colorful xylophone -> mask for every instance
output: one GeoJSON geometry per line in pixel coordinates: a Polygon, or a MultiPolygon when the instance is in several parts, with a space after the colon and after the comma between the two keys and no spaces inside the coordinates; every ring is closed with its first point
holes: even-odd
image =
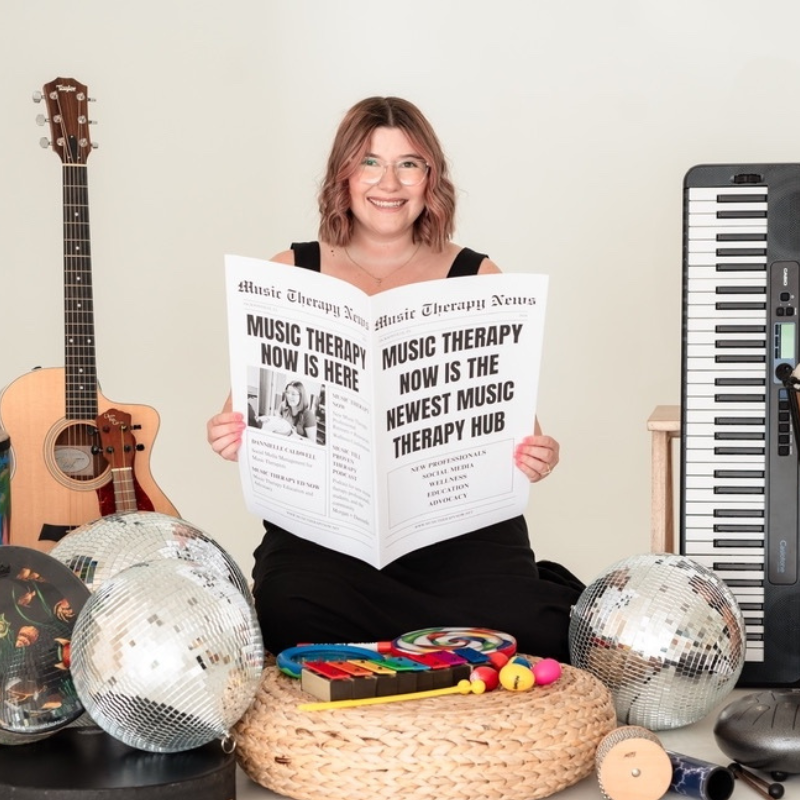
{"type": "Polygon", "coordinates": [[[510,635],[487,629],[465,628],[441,628],[416,631],[405,634],[390,642],[372,647],[349,645],[301,645],[281,652],[277,658],[278,667],[285,673],[301,680],[302,690],[325,702],[392,696],[454,687],[464,680],[468,680],[476,667],[490,663],[494,652],[510,658],[516,651],[516,641],[510,635]]]}

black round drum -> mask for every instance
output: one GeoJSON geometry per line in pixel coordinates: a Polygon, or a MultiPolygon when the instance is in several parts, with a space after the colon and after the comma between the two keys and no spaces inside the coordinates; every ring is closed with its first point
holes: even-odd
{"type": "Polygon", "coordinates": [[[218,741],[193,750],[175,753],[157,754],[132,748],[95,727],[76,727],[64,729],[40,741],[16,746],[0,746],[0,797],[9,800],[86,800],[231,800],[236,797],[234,756],[224,752],[218,741]]]}

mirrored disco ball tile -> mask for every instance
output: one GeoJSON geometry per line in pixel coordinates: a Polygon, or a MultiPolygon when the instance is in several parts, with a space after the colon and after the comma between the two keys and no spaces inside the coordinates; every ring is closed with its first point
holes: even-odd
{"type": "Polygon", "coordinates": [[[612,692],[619,722],[655,730],[679,727],[699,720],[734,688],[744,665],[746,643],[742,616],[732,592],[712,571],[686,557],[672,554],[643,554],[613,564],[584,590],[571,615],[569,634],[571,663],[594,673],[612,692]]]}
{"type": "Polygon", "coordinates": [[[175,559],[196,563],[224,577],[237,587],[242,594],[250,598],[248,582],[234,559],[209,535],[185,520],[157,512],[138,511],[122,514],[112,514],[87,523],[72,531],[51,550],[50,555],[70,567],[93,592],[106,580],[129,566],[161,559],[175,559]]]}
{"type": "Polygon", "coordinates": [[[260,682],[264,651],[253,607],[229,581],[195,564],[170,559],[131,566],[109,579],[90,597],[78,621],[73,639],[73,673],[76,689],[88,713],[102,729],[131,746],[163,753],[188,749],[225,736],[251,703],[260,682]]]}

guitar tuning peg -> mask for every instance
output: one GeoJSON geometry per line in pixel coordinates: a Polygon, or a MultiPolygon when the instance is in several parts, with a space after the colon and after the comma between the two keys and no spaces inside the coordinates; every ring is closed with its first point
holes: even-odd
{"type": "Polygon", "coordinates": [[[38,103],[40,103],[43,98],[43,95],[41,91],[36,90],[32,94],[32,98],[33,102],[38,103]]]}
{"type": "Polygon", "coordinates": [[[140,452],[144,450],[145,448],[146,447],[142,444],[136,444],[136,450],[140,452]]]}
{"type": "Polygon", "coordinates": [[[46,137],[42,137],[39,141],[40,146],[45,149],[49,148],[51,143],[49,139],[46,137]]]}
{"type": "Polygon", "coordinates": [[[42,114],[40,114],[36,116],[35,120],[37,125],[41,126],[45,125],[48,121],[48,119],[42,114]]]}

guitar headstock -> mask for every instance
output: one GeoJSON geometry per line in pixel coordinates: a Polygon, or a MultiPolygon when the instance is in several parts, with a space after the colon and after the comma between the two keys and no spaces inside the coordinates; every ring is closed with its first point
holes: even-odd
{"type": "Polygon", "coordinates": [[[109,409],[96,417],[96,423],[104,456],[109,463],[112,469],[132,468],[136,449],[136,442],[131,430],[131,414],[115,409],[109,409]]]}
{"type": "Polygon", "coordinates": [[[46,101],[52,141],[43,140],[43,146],[52,145],[53,150],[58,154],[64,164],[77,165],[85,164],[93,147],[89,130],[88,104],[89,99],[86,86],[70,78],[58,78],[44,85],[42,96],[34,94],[34,100],[44,99],[46,101]]]}

